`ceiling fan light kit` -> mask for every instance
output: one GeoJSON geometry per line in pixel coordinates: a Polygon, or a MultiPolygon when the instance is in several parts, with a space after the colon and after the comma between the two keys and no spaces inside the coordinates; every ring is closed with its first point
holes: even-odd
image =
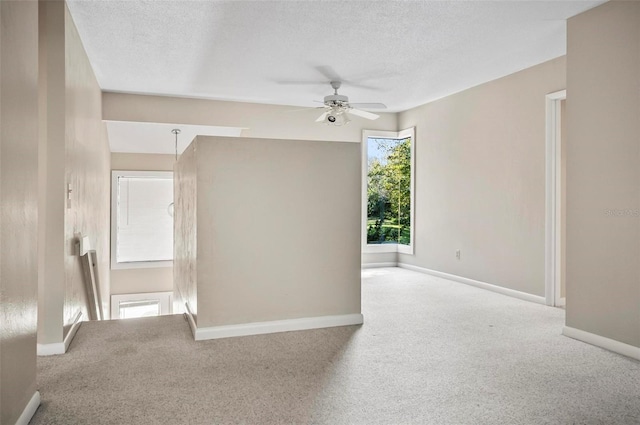
{"type": "Polygon", "coordinates": [[[324,121],[327,124],[338,126],[349,124],[351,120],[348,116],[346,109],[336,107],[329,110],[326,114],[324,121]]]}

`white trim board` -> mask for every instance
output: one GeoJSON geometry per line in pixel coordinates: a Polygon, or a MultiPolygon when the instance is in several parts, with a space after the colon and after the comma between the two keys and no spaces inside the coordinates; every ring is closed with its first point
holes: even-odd
{"type": "Polygon", "coordinates": [[[362,253],[399,253],[413,255],[415,242],[415,202],[416,142],[416,127],[411,127],[400,131],[362,130],[362,140],[361,144],[362,162],[362,191],[361,240],[362,253]],[[410,160],[411,164],[410,175],[410,245],[392,244],[367,244],[367,213],[368,157],[368,138],[385,139],[392,139],[401,140],[409,137],[411,141],[410,150],[410,160]]]}
{"type": "Polygon", "coordinates": [[[566,89],[545,95],[545,112],[546,116],[545,145],[545,304],[552,306],[562,304],[558,297],[559,289],[562,263],[560,250],[561,246],[560,222],[561,212],[561,146],[560,127],[561,123],[560,108],[560,101],[567,98],[566,89]]]}
{"type": "Polygon", "coordinates": [[[15,425],[28,425],[33,416],[40,405],[41,401],[40,393],[36,390],[35,392],[25,407],[22,413],[18,419],[15,425]]]}
{"type": "Polygon", "coordinates": [[[63,354],[66,352],[65,348],[64,343],[60,342],[60,343],[37,344],[37,356],[46,356],[63,354]]]}
{"type": "Polygon", "coordinates": [[[361,267],[362,269],[375,268],[393,267],[397,267],[399,263],[395,262],[379,262],[377,263],[362,263],[361,267]]]}
{"type": "Polygon", "coordinates": [[[142,293],[120,294],[111,294],[111,319],[120,319],[120,302],[127,301],[158,300],[160,310],[158,315],[168,315],[172,314],[173,296],[173,291],[165,291],[161,292],[150,292],[142,293]]]}
{"type": "Polygon", "coordinates": [[[640,360],[640,347],[637,347],[618,341],[588,332],[567,326],[562,329],[562,334],[570,338],[578,340],[613,352],[619,354],[638,360],[640,360]]]}
{"type": "Polygon", "coordinates": [[[459,276],[433,270],[407,264],[399,263],[398,267],[407,269],[435,276],[484,289],[494,292],[532,302],[540,304],[546,304],[546,300],[545,297],[539,296],[499,286],[459,276]]]}
{"type": "Polygon", "coordinates": [[[283,320],[250,323],[199,328],[195,327],[194,336],[195,341],[265,334],[294,331],[353,325],[359,325],[363,323],[363,314],[347,314],[343,315],[322,316],[283,320]]]}
{"type": "Polygon", "coordinates": [[[43,344],[37,343],[37,355],[42,356],[57,355],[66,353],[70,344],[75,336],[77,331],[82,323],[82,313],[83,312],[79,311],[69,331],[63,341],[64,342],[56,343],[43,344]]]}

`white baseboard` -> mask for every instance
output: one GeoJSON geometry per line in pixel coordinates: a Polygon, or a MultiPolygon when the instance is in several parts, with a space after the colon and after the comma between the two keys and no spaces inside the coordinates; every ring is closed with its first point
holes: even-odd
{"type": "Polygon", "coordinates": [[[375,268],[393,267],[397,267],[399,263],[395,262],[379,262],[377,263],[363,263],[361,266],[362,269],[375,268]]]}
{"type": "Polygon", "coordinates": [[[348,314],[344,315],[323,316],[274,321],[249,323],[233,325],[218,326],[203,328],[195,328],[194,337],[195,341],[224,338],[264,334],[293,331],[352,325],[358,325],[363,323],[363,314],[348,314]]]}
{"type": "Polygon", "coordinates": [[[541,304],[546,305],[546,301],[545,297],[539,296],[499,286],[459,276],[407,264],[399,263],[398,267],[407,269],[443,278],[473,286],[528,301],[541,304]]]}
{"type": "Polygon", "coordinates": [[[83,312],[79,311],[76,316],[72,325],[63,342],[55,343],[43,344],[37,343],[37,355],[42,356],[57,355],[66,353],[70,344],[75,336],[78,329],[82,323],[82,313],[83,312]]]}
{"type": "Polygon", "coordinates": [[[36,391],[26,406],[16,423],[16,425],[28,425],[33,416],[40,405],[41,402],[40,393],[36,391]]]}
{"type": "Polygon", "coordinates": [[[565,326],[563,329],[562,334],[566,336],[592,345],[597,346],[616,353],[638,360],[640,360],[640,347],[633,346],[625,343],[571,327],[565,326]]]}
{"type": "Polygon", "coordinates": [[[66,352],[64,342],[57,343],[49,343],[45,344],[37,343],[37,356],[46,356],[63,354],[66,352]]]}

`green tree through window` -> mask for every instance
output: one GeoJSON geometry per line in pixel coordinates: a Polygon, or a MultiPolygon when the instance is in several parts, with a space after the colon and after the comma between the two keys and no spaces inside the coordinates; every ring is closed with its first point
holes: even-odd
{"type": "Polygon", "coordinates": [[[367,244],[375,244],[396,243],[406,245],[410,245],[411,225],[411,138],[395,139],[369,137],[367,141],[368,162],[367,185],[367,244]]]}

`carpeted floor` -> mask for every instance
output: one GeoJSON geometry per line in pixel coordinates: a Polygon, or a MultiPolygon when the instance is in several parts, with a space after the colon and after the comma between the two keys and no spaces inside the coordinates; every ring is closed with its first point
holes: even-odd
{"type": "Polygon", "coordinates": [[[640,424],[640,362],[561,336],[565,312],[399,268],[363,270],[363,326],[356,326],[197,342],[193,342],[187,322],[180,316],[83,323],[67,355],[38,358],[38,385],[43,401],[31,424],[48,424],[396,424],[640,424]]]}

